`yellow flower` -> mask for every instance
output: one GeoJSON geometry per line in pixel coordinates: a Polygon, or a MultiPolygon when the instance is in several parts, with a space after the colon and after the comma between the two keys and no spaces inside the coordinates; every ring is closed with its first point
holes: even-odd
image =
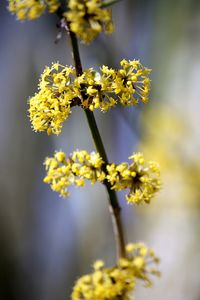
{"type": "Polygon", "coordinates": [[[29,100],[30,106],[29,113],[32,124],[35,131],[47,131],[48,134],[59,134],[61,131],[63,122],[68,118],[71,112],[71,106],[80,105],[85,109],[88,109],[92,111],[99,108],[103,111],[107,111],[111,107],[115,106],[119,102],[123,105],[135,105],[140,100],[143,102],[147,102],[150,89],[150,79],[146,76],[149,74],[149,70],[144,67],[137,61],[128,61],[124,60],[120,62],[123,68],[116,71],[105,66],[101,68],[100,67],[101,73],[96,72],[91,68],[84,71],[82,75],[75,77],[75,68],[68,66],[64,66],[58,63],[52,64],[52,67],[46,67],[40,79],[39,88],[39,92],[29,100]]]}
{"type": "Polygon", "coordinates": [[[144,103],[147,103],[149,99],[150,87],[150,80],[148,76],[150,72],[150,70],[144,67],[138,60],[128,61],[124,59],[120,63],[123,69],[116,70],[110,69],[106,66],[102,66],[100,69],[101,73],[96,72],[91,68],[84,71],[82,75],[75,79],[74,85],[77,89],[81,91],[81,101],[83,108],[92,110],[99,108],[103,111],[107,111],[111,107],[115,106],[119,101],[122,105],[127,106],[136,105],[140,101],[144,103]]]}
{"type": "Polygon", "coordinates": [[[85,179],[90,180],[91,184],[98,182],[104,182],[106,179],[110,184],[112,189],[119,190],[129,189],[129,193],[126,197],[128,203],[134,203],[139,204],[144,202],[149,203],[153,196],[160,188],[160,178],[159,167],[156,162],[150,161],[145,163],[144,156],[140,153],[134,154],[128,158],[132,159],[132,164],[122,163],[117,165],[113,164],[108,164],[105,171],[104,163],[98,152],[93,152],[89,153],[85,150],[75,151],[67,158],[63,152],[56,152],[53,158],[47,158],[45,162],[47,172],[47,176],[43,180],[51,185],[52,189],[60,193],[60,195],[64,196],[69,194],[67,189],[69,185],[74,184],[77,186],[83,186],[85,182],[85,179]]]}
{"type": "Polygon", "coordinates": [[[137,244],[128,244],[126,249],[127,253],[127,257],[119,259],[118,264],[111,268],[104,268],[104,262],[101,260],[96,261],[93,266],[94,272],[90,274],[85,275],[78,280],[75,285],[73,289],[72,296],[72,300],[114,300],[118,299],[126,300],[130,300],[129,292],[134,291],[137,279],[142,280],[146,286],[151,286],[152,282],[149,275],[154,275],[158,276],[160,275],[159,271],[155,268],[150,267],[151,264],[157,264],[159,261],[152,250],[147,248],[143,243],[139,243],[137,244]],[[143,255],[144,251],[147,254],[143,255]]]}
{"type": "Polygon", "coordinates": [[[40,79],[39,88],[39,92],[35,94],[36,95],[29,100],[30,107],[29,110],[30,119],[33,127],[35,131],[47,131],[48,134],[54,133],[55,134],[60,134],[63,122],[68,118],[71,112],[70,106],[73,99],[77,96],[77,92],[71,84],[72,79],[75,74],[74,68],[70,67],[65,67],[57,63],[54,63],[51,68],[46,67],[40,79]]]}
{"type": "Polygon", "coordinates": [[[102,77],[109,79],[112,83],[112,92],[116,94],[119,101],[122,105],[126,106],[135,105],[140,101],[144,103],[147,103],[149,99],[150,87],[150,82],[149,75],[151,70],[146,68],[141,64],[139,60],[130,60],[128,61],[124,59],[119,64],[123,67],[120,69],[115,71],[104,66],[101,70],[103,74],[102,77]]]}
{"type": "Polygon", "coordinates": [[[61,196],[68,196],[69,194],[68,189],[67,191],[68,186],[69,186],[74,183],[75,179],[75,178],[71,170],[71,165],[66,163],[65,153],[61,152],[56,152],[53,158],[48,158],[45,160],[45,164],[46,170],[48,170],[47,176],[44,178],[44,182],[50,184],[53,190],[60,193],[61,196]]]}
{"type": "Polygon", "coordinates": [[[45,178],[44,177],[44,182],[50,184],[52,189],[53,190],[60,193],[61,196],[68,196],[69,194],[68,187],[73,184],[79,187],[85,185],[85,179],[89,180],[93,184],[97,182],[97,181],[102,182],[105,178],[105,174],[102,170],[102,166],[104,162],[98,153],[92,152],[90,154],[86,151],[82,150],[83,151],[74,151],[67,159],[64,152],[56,152],[53,158],[47,158],[44,163],[46,168],[47,174],[45,178]]]}
{"type": "Polygon", "coordinates": [[[92,111],[95,109],[99,108],[103,111],[107,111],[112,106],[116,105],[116,101],[111,93],[111,83],[110,81],[105,79],[105,78],[102,80],[101,74],[96,72],[91,68],[89,69],[84,71],[82,75],[76,78],[74,82],[74,86],[79,90],[80,90],[82,107],[86,109],[90,109],[92,111]]]}
{"type": "Polygon", "coordinates": [[[70,30],[76,34],[82,40],[87,43],[90,43],[100,32],[104,31],[107,33],[111,33],[113,30],[112,18],[110,10],[103,9],[101,8],[102,0],[69,0],[68,8],[69,8],[68,12],[64,14],[67,18],[70,23],[70,30]]]}
{"type": "Polygon", "coordinates": [[[160,182],[160,177],[159,166],[156,162],[150,161],[146,163],[142,154],[138,153],[128,157],[133,160],[131,166],[126,163],[122,163],[118,165],[112,164],[107,166],[107,171],[108,173],[106,178],[110,183],[113,189],[118,191],[126,189],[130,189],[129,193],[126,197],[128,203],[134,203],[139,204],[144,202],[149,203],[151,199],[154,195],[160,188],[161,183],[160,182]]]}
{"type": "Polygon", "coordinates": [[[9,0],[9,4],[8,8],[10,12],[16,14],[16,15],[19,20],[23,20],[27,19],[32,20],[39,18],[44,12],[46,10],[48,10],[48,12],[53,13],[57,10],[60,5],[59,1],[57,0],[37,0],[39,1],[33,0],[9,0]]]}

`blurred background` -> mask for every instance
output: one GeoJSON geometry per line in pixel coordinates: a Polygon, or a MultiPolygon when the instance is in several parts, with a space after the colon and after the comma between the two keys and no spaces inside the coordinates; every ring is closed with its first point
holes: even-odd
{"type": "MultiPolygon", "coordinates": [[[[106,148],[110,162],[126,162],[129,155],[136,151],[144,152],[147,158],[158,161],[161,166],[163,189],[149,206],[136,207],[126,204],[124,192],[119,193],[120,204],[123,208],[123,219],[126,230],[126,237],[129,242],[144,241],[148,246],[153,247],[161,259],[160,269],[163,277],[155,280],[153,289],[146,289],[139,285],[133,299],[192,300],[200,300],[200,192],[199,188],[200,178],[200,132],[199,128],[200,96],[200,0],[124,0],[113,6],[113,17],[116,29],[114,34],[110,36],[101,35],[89,46],[81,45],[80,50],[84,68],[92,67],[97,68],[103,64],[117,68],[121,59],[140,59],[143,64],[152,69],[152,94],[150,104],[129,108],[117,107],[104,114],[95,112],[97,120],[106,148]]],[[[90,272],[93,261],[98,258],[103,259],[111,266],[115,260],[115,248],[111,222],[108,209],[106,192],[101,185],[88,185],[80,189],[72,188],[70,197],[66,199],[61,198],[42,182],[45,173],[43,163],[46,156],[51,156],[57,148],[69,153],[76,149],[95,150],[84,114],[77,106],[59,136],[49,136],[33,132],[29,122],[27,101],[37,90],[38,79],[45,66],[59,60],[63,64],[72,64],[70,45],[65,35],[58,44],[54,43],[58,31],[56,27],[57,19],[54,15],[46,14],[35,21],[18,22],[7,10],[7,1],[1,0],[0,9],[0,180],[0,300],[64,300],[69,299],[74,281],[81,275],[90,272]]]]}

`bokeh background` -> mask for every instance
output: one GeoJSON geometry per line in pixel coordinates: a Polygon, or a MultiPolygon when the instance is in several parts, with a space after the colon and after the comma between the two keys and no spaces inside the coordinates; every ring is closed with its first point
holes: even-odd
{"type": "MultiPolygon", "coordinates": [[[[163,187],[161,193],[153,200],[151,205],[135,207],[126,204],[123,191],[119,193],[120,204],[123,208],[123,217],[128,241],[143,241],[154,249],[161,258],[160,269],[163,277],[155,281],[153,289],[146,289],[140,285],[136,288],[135,299],[190,300],[200,300],[200,192],[199,188],[200,178],[200,132],[199,128],[200,106],[200,0],[124,0],[113,6],[113,17],[116,29],[112,36],[101,35],[89,46],[81,45],[80,49],[84,68],[106,64],[111,67],[117,67],[121,59],[140,59],[143,64],[152,69],[152,95],[149,104],[134,108],[117,107],[106,113],[95,113],[110,161],[115,162],[127,161],[127,157],[134,151],[144,152],[147,157],[158,161],[161,166],[163,187]]],[[[69,299],[73,283],[80,275],[90,272],[93,261],[98,258],[102,258],[110,265],[114,264],[115,256],[114,240],[107,204],[107,196],[104,187],[87,185],[80,189],[72,188],[71,196],[67,199],[62,199],[41,181],[45,174],[43,164],[44,158],[61,149],[68,153],[76,149],[95,150],[92,141],[85,117],[80,108],[75,107],[60,136],[50,136],[34,133],[31,128],[27,111],[28,107],[27,99],[37,91],[38,78],[45,65],[50,65],[52,61],[59,61],[64,64],[72,64],[70,45],[65,35],[58,44],[54,43],[58,30],[56,26],[57,20],[56,16],[47,14],[36,21],[18,22],[6,9],[7,1],[1,0],[0,7],[0,196],[0,300],[64,300],[69,299]]]]}

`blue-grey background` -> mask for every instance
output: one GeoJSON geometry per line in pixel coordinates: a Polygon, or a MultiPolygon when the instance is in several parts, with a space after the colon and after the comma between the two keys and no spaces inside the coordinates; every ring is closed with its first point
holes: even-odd
{"type": "MultiPolygon", "coordinates": [[[[152,100],[148,105],[135,108],[117,107],[106,113],[95,113],[110,162],[126,161],[133,151],[143,151],[142,146],[148,144],[157,145],[155,140],[160,142],[160,146],[152,151],[153,158],[162,146],[170,157],[171,165],[165,163],[162,193],[150,206],[136,207],[126,205],[123,192],[119,193],[127,241],[143,241],[155,249],[161,259],[160,268],[163,274],[160,280],[155,279],[155,288],[146,290],[140,285],[136,292],[135,299],[151,299],[200,300],[200,287],[199,270],[200,266],[199,225],[199,180],[200,176],[199,145],[200,50],[200,4],[198,0],[179,0],[175,1],[153,0],[124,0],[113,6],[113,17],[116,29],[114,34],[110,36],[101,35],[89,46],[81,45],[80,50],[84,69],[92,66],[97,69],[102,64],[117,68],[121,59],[140,59],[143,64],[152,69],[152,100]],[[174,127],[178,123],[181,131],[174,127]]],[[[54,43],[58,30],[56,26],[57,20],[56,16],[46,14],[36,21],[19,22],[6,9],[7,1],[1,0],[0,7],[0,201],[0,299],[41,300],[60,300],[69,299],[74,281],[83,274],[90,272],[93,261],[98,258],[104,259],[111,266],[115,259],[115,248],[111,222],[107,205],[107,196],[104,187],[87,185],[82,189],[71,188],[71,196],[67,199],[62,199],[41,181],[45,174],[43,164],[44,158],[61,149],[68,153],[76,149],[95,150],[85,118],[80,108],[74,108],[71,116],[65,123],[62,133],[58,136],[49,136],[32,132],[28,116],[28,98],[36,92],[39,77],[45,66],[59,60],[63,64],[72,64],[70,44],[65,34],[59,44],[54,43]]]]}

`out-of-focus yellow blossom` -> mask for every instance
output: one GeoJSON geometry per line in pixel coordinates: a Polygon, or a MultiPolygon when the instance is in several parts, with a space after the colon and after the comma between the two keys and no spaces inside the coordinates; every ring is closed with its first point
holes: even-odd
{"type": "Polygon", "coordinates": [[[100,260],[96,261],[93,266],[94,272],[90,274],[84,276],[77,280],[72,293],[72,300],[114,300],[119,299],[126,300],[130,300],[129,293],[134,291],[137,278],[143,281],[146,287],[151,286],[152,282],[149,275],[154,275],[159,276],[160,274],[156,268],[151,266],[152,263],[156,264],[160,261],[155,255],[153,250],[149,249],[142,243],[136,244],[128,244],[126,248],[127,253],[127,257],[119,259],[117,266],[110,268],[104,268],[104,262],[100,260]]]}
{"type": "Polygon", "coordinates": [[[107,173],[108,171],[107,179],[110,183],[113,189],[118,191],[126,189],[130,189],[129,193],[126,197],[128,203],[133,203],[138,204],[146,202],[146,203],[150,203],[150,201],[155,194],[160,188],[161,184],[160,181],[160,177],[159,166],[156,162],[152,161],[145,162],[143,154],[137,153],[129,157],[129,159],[132,159],[132,164],[130,165],[126,163],[122,163],[118,165],[115,164],[107,165],[107,173]]]}
{"type": "Polygon", "coordinates": [[[57,10],[60,5],[59,1],[57,0],[9,0],[9,4],[8,8],[10,12],[16,14],[16,15],[19,20],[23,20],[27,19],[32,20],[39,18],[44,12],[46,10],[48,10],[48,12],[53,13],[57,10]]]}
{"type": "Polygon", "coordinates": [[[82,150],[83,151],[74,151],[67,159],[64,152],[56,152],[54,157],[46,159],[44,163],[47,171],[47,175],[44,179],[44,182],[50,184],[52,189],[53,190],[60,193],[61,196],[68,196],[69,194],[68,187],[73,184],[77,186],[83,186],[85,183],[85,179],[89,179],[93,185],[97,181],[103,181],[105,178],[105,174],[102,170],[103,161],[98,153],[92,152],[90,154],[86,151],[82,150]]]}
{"type": "Polygon", "coordinates": [[[73,76],[75,75],[75,70],[71,67],[65,67],[55,62],[50,68],[46,67],[40,79],[39,88],[39,92],[35,94],[35,96],[31,98],[29,102],[30,106],[29,111],[30,118],[33,127],[35,131],[47,131],[48,134],[54,133],[55,134],[60,134],[63,122],[67,119],[71,112],[70,106],[72,101],[76,96],[78,92],[74,88],[71,84],[73,76]]]}
{"type": "MultiPolygon", "coordinates": [[[[137,104],[140,101],[144,103],[147,103],[149,99],[150,89],[150,82],[149,75],[151,70],[146,68],[141,64],[139,60],[130,60],[128,61],[124,59],[119,64],[123,67],[114,73],[111,69],[112,74],[108,73],[112,79],[113,85],[113,91],[119,98],[120,103],[125,106],[129,106],[137,104]]],[[[108,74],[107,67],[101,70],[108,74]]]]}
{"type": "Polygon", "coordinates": [[[77,150],[72,153],[67,160],[64,152],[56,152],[53,158],[47,158],[45,162],[47,173],[47,175],[44,180],[45,182],[50,184],[53,190],[59,192],[61,196],[66,196],[69,194],[67,188],[69,185],[74,184],[78,186],[84,185],[86,179],[90,180],[92,184],[96,183],[97,181],[102,182],[106,179],[110,184],[112,189],[118,190],[130,189],[129,193],[126,197],[128,202],[139,204],[144,202],[149,203],[151,199],[160,188],[160,176],[158,164],[152,161],[145,163],[143,156],[140,152],[129,157],[133,161],[131,165],[124,163],[118,165],[110,164],[106,166],[107,173],[104,172],[105,168],[103,160],[98,153],[93,152],[89,153],[83,150],[79,151],[77,150]]]}
{"type": "Polygon", "coordinates": [[[112,33],[113,31],[112,15],[110,10],[102,9],[101,6],[104,2],[101,0],[69,0],[68,6],[69,10],[64,14],[67,18],[70,23],[70,30],[76,34],[82,40],[87,43],[90,43],[99,33],[103,31],[107,33],[112,33]]]}
{"type": "Polygon", "coordinates": [[[165,184],[159,196],[160,202],[155,206],[151,206],[151,210],[156,214],[162,209],[169,209],[173,206],[173,213],[177,214],[190,213],[193,209],[196,213],[200,203],[200,191],[199,187],[200,177],[200,165],[198,148],[194,142],[195,140],[195,132],[185,110],[179,111],[170,105],[166,103],[165,104],[161,104],[145,112],[141,121],[142,131],[143,135],[138,149],[143,149],[146,158],[156,158],[156,159],[162,166],[162,177],[165,184]],[[147,120],[149,126],[143,126],[147,120]]]}

